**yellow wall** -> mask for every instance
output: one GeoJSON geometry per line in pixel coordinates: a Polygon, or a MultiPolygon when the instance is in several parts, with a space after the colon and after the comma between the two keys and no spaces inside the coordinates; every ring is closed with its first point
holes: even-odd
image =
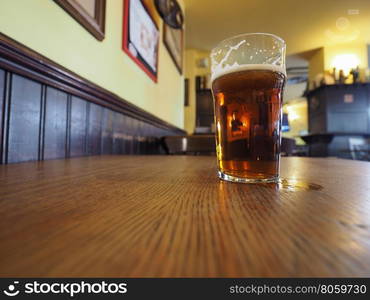
{"type": "MultiPolygon", "coordinates": [[[[105,38],[102,42],[98,41],[68,14],[52,0],[0,0],[0,31],[5,34],[74,72],[162,119],[179,127],[184,128],[183,83],[183,77],[179,74],[162,41],[162,33],[159,50],[158,83],[154,83],[121,49],[122,37],[123,0],[108,0],[106,10],[106,33],[105,38]]],[[[158,27],[162,29],[161,22],[158,27]]],[[[184,0],[179,2],[184,5],[184,0]]]]}
{"type": "Polygon", "coordinates": [[[196,99],[195,76],[204,76],[210,74],[210,61],[207,69],[198,67],[197,63],[200,59],[205,58],[209,58],[210,51],[204,51],[196,49],[187,49],[185,52],[185,77],[189,79],[189,106],[185,107],[185,121],[184,119],[185,129],[188,134],[193,134],[195,129],[196,117],[196,99]]]}
{"type": "Polygon", "coordinates": [[[309,65],[308,72],[308,79],[310,83],[315,80],[316,75],[324,72],[325,65],[324,60],[324,50],[323,48],[319,48],[319,49],[311,51],[308,60],[309,65]]]}
{"type": "Polygon", "coordinates": [[[304,144],[303,140],[298,137],[307,132],[308,128],[308,110],[307,103],[306,99],[302,98],[288,103],[283,105],[283,109],[284,113],[288,113],[288,118],[290,129],[290,131],[281,133],[285,137],[294,138],[297,144],[304,144]]]}

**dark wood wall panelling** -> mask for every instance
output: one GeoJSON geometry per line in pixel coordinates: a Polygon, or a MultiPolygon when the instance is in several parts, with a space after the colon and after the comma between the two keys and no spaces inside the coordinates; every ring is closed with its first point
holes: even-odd
{"type": "Polygon", "coordinates": [[[0,69],[0,125],[2,130],[0,130],[0,163],[3,159],[3,152],[4,140],[3,136],[4,120],[4,100],[5,92],[4,94],[5,80],[5,73],[4,71],[0,69]]]}
{"type": "Polygon", "coordinates": [[[1,136],[0,151],[2,164],[36,160],[64,158],[89,155],[110,154],[162,154],[161,137],[167,135],[185,134],[182,130],[175,127],[138,108],[115,95],[83,79],[4,36],[0,34],[0,106],[1,136]]]}
{"type": "Polygon", "coordinates": [[[43,158],[46,159],[53,159],[67,157],[68,150],[70,143],[70,130],[69,132],[70,125],[69,120],[70,122],[70,97],[65,93],[56,89],[48,87],[46,90],[46,97],[44,129],[43,158]]]}

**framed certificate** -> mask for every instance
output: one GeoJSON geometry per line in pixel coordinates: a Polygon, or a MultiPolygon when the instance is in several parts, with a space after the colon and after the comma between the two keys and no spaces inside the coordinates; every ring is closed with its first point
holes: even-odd
{"type": "Polygon", "coordinates": [[[157,82],[158,64],[159,29],[141,0],[124,0],[123,38],[122,47],[123,51],[155,82],[157,82]]]}

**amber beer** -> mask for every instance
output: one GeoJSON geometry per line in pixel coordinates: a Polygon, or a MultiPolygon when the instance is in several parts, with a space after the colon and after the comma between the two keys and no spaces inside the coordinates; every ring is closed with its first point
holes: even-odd
{"type": "Polygon", "coordinates": [[[279,168],[281,137],[282,94],[286,78],[284,69],[274,65],[262,64],[260,65],[246,65],[221,74],[214,74],[212,84],[212,90],[214,98],[216,130],[216,150],[220,177],[228,180],[228,176],[241,179],[245,178],[252,181],[276,181],[279,175],[279,168]]]}

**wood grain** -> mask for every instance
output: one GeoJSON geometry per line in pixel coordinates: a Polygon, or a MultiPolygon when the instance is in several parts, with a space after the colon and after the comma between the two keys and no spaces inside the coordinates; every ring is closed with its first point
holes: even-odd
{"type": "Polygon", "coordinates": [[[88,132],[87,128],[88,118],[89,112],[88,114],[89,103],[82,99],[76,97],[72,97],[71,119],[71,125],[70,133],[71,131],[70,140],[70,157],[78,156],[82,156],[86,154],[87,150],[87,136],[88,132]]]}
{"type": "Polygon", "coordinates": [[[101,147],[102,151],[102,154],[112,154],[113,152],[113,124],[114,112],[110,110],[106,109],[103,110],[102,125],[102,143],[101,147]]]}
{"type": "Polygon", "coordinates": [[[3,149],[4,143],[3,139],[4,135],[4,131],[6,127],[4,124],[5,120],[4,115],[5,109],[4,111],[5,103],[5,82],[6,75],[5,71],[4,71],[0,69],[0,164],[2,163],[3,157],[3,149]]]}
{"type": "Polygon", "coordinates": [[[125,153],[129,154],[130,152],[127,151],[124,146],[125,142],[124,138],[130,134],[129,128],[131,129],[127,124],[127,120],[124,116],[124,115],[118,113],[114,113],[113,120],[113,126],[114,130],[113,137],[113,152],[114,154],[125,153]]]}
{"type": "Polygon", "coordinates": [[[314,276],[370,276],[370,163],[334,159],[282,158],[282,176],[296,185],[247,185],[222,182],[216,178],[215,158],[194,156],[98,156],[0,166],[0,276],[19,277],[35,276],[78,277],[102,276],[111,277],[185,277],[314,276]]]}
{"type": "Polygon", "coordinates": [[[39,133],[41,101],[41,84],[35,82],[20,76],[14,75],[12,80],[12,84],[10,104],[10,112],[9,128],[8,157],[7,162],[15,162],[22,161],[37,160],[39,155],[39,133]]]}
{"type": "Polygon", "coordinates": [[[90,104],[89,113],[88,126],[87,145],[86,149],[87,149],[89,155],[97,155],[101,154],[102,138],[102,120],[103,108],[100,106],[92,103],[90,104]]]}
{"type": "Polygon", "coordinates": [[[66,155],[66,145],[67,137],[66,139],[67,123],[67,101],[68,95],[58,90],[51,88],[47,88],[46,93],[45,125],[44,148],[44,158],[47,159],[64,158],[66,155]]]}

